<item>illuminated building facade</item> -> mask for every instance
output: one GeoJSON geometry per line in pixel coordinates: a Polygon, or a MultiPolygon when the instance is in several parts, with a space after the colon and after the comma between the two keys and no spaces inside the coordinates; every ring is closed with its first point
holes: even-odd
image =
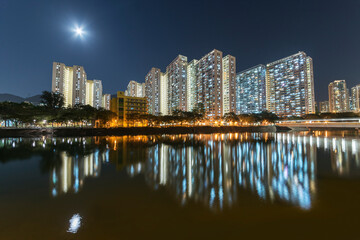
{"type": "Polygon", "coordinates": [[[167,115],[169,114],[168,103],[168,95],[167,90],[168,92],[168,73],[161,73],[160,76],[160,111],[161,115],[167,115]]]}
{"type": "Polygon", "coordinates": [[[326,113],[330,112],[329,103],[329,101],[321,101],[323,102],[319,102],[319,112],[322,113],[326,113]]]}
{"type": "Polygon", "coordinates": [[[168,113],[171,114],[175,110],[187,111],[187,57],[179,55],[166,67],[167,80],[168,104],[168,113]]]}
{"type": "Polygon", "coordinates": [[[110,110],[111,95],[109,94],[104,94],[102,97],[102,108],[107,109],[105,110],[110,110]]]}
{"type": "Polygon", "coordinates": [[[351,88],[352,105],[352,111],[356,112],[360,112],[360,83],[359,85],[355,85],[357,86],[351,88]]]}
{"type": "Polygon", "coordinates": [[[215,49],[200,59],[198,63],[197,76],[197,82],[196,103],[203,103],[205,111],[205,116],[212,119],[218,117],[223,117],[223,85],[222,87],[223,74],[222,69],[223,65],[222,61],[223,59],[221,51],[215,49]]]}
{"type": "Polygon", "coordinates": [[[156,68],[152,68],[148,73],[145,78],[145,93],[147,101],[147,105],[148,113],[154,115],[159,115],[161,112],[161,94],[167,94],[166,90],[162,89],[161,86],[161,78],[162,74],[160,69],[156,68]]]}
{"type": "Polygon", "coordinates": [[[86,85],[86,104],[98,109],[102,107],[102,100],[103,96],[102,91],[102,81],[100,80],[87,80],[86,85]]]}
{"type": "Polygon", "coordinates": [[[349,104],[349,95],[345,80],[336,80],[332,82],[331,82],[328,87],[329,95],[329,104],[330,112],[337,113],[342,112],[346,112],[350,111],[349,104]]]}
{"type": "Polygon", "coordinates": [[[74,72],[73,79],[73,105],[78,105],[76,104],[85,105],[86,103],[86,88],[87,76],[85,71],[83,67],[81,66],[75,66],[77,65],[73,66],[73,74],[74,72]]]}
{"type": "Polygon", "coordinates": [[[146,98],[143,98],[126,96],[124,92],[120,91],[117,92],[117,97],[112,99],[111,100],[111,105],[110,107],[111,111],[117,114],[119,122],[119,124],[124,126],[129,124],[128,123],[129,117],[130,117],[135,114],[141,115],[147,113],[147,106],[146,108],[147,103],[146,98]]]}
{"type": "Polygon", "coordinates": [[[303,52],[298,53],[290,56],[268,64],[266,66],[266,109],[282,117],[299,116],[315,113],[314,80],[313,79],[313,68],[312,59],[303,52]]]}
{"type": "Polygon", "coordinates": [[[52,91],[55,92],[63,94],[64,98],[65,106],[72,106],[73,104],[73,68],[71,67],[65,66],[65,64],[57,62],[53,62],[52,79],[52,91]]]}
{"type": "Polygon", "coordinates": [[[139,83],[135,81],[131,80],[128,85],[126,90],[125,93],[126,96],[137,97],[145,97],[145,83],[139,83]]]}
{"type": "Polygon", "coordinates": [[[188,111],[192,111],[196,106],[196,102],[197,76],[198,60],[195,59],[188,63],[187,68],[187,109],[188,111]]]}
{"type": "Polygon", "coordinates": [[[223,78],[222,86],[223,96],[223,114],[225,114],[231,112],[236,113],[236,59],[234,56],[228,55],[222,59],[223,68],[222,66],[223,78]]]}
{"type": "Polygon", "coordinates": [[[225,112],[236,112],[236,58],[230,55],[223,58],[222,52],[215,49],[203,57],[199,60],[195,59],[188,63],[187,56],[179,55],[166,67],[166,73],[161,73],[160,69],[156,68],[151,69],[145,78],[145,93],[148,103],[148,113],[156,115],[165,115],[172,114],[174,110],[191,111],[200,104],[204,104],[205,116],[211,118],[222,117],[225,112]]]}
{"type": "Polygon", "coordinates": [[[236,99],[237,109],[237,114],[251,114],[260,113],[266,110],[266,83],[265,85],[266,77],[266,69],[264,65],[259,65],[243,71],[237,74],[236,94],[237,100],[236,99]]]}
{"type": "Polygon", "coordinates": [[[52,79],[52,91],[64,94],[65,106],[72,106],[77,104],[84,105],[86,104],[86,84],[87,78],[86,73],[83,67],[74,65],[73,67],[65,66],[65,64],[57,62],[53,62],[52,79]]]}
{"type": "Polygon", "coordinates": [[[70,107],[76,105],[83,105],[87,104],[98,109],[102,107],[109,110],[110,108],[110,95],[105,95],[104,99],[102,91],[103,89],[101,80],[87,80],[87,76],[85,71],[83,67],[75,65],[72,67],[66,66],[65,64],[57,62],[53,62],[52,79],[52,92],[62,93],[64,96],[64,107],[70,107]]]}

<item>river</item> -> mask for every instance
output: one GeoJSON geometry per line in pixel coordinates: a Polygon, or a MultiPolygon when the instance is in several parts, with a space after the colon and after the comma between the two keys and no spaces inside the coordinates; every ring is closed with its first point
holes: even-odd
{"type": "Polygon", "coordinates": [[[352,132],[332,132],[317,131],[292,133],[250,133],[144,136],[62,138],[0,138],[0,239],[195,239],[238,239],[242,237],[254,239],[360,239],[358,228],[360,223],[360,135],[352,132]]]}

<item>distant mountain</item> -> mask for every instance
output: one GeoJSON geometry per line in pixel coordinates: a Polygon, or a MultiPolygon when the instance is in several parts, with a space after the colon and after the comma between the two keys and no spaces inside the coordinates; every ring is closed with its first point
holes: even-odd
{"type": "Polygon", "coordinates": [[[39,94],[40,95],[36,95],[31,97],[25,98],[25,101],[29,102],[35,105],[36,105],[40,104],[42,99],[41,100],[41,95],[39,94]]]}
{"type": "Polygon", "coordinates": [[[23,101],[29,102],[36,105],[40,103],[41,101],[41,95],[36,95],[31,97],[25,98],[21,97],[11,94],[3,93],[5,94],[0,94],[0,102],[8,101],[18,103],[25,102],[23,101]]]}
{"type": "Polygon", "coordinates": [[[0,94],[0,102],[8,101],[13,102],[20,103],[24,101],[24,98],[11,94],[6,94],[6,93],[4,94],[0,94]]]}

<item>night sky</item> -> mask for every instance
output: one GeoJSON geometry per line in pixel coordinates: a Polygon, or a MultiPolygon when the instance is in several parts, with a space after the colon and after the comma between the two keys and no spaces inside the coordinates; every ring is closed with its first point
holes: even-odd
{"type": "Polygon", "coordinates": [[[58,61],[70,65],[83,65],[89,79],[99,79],[103,81],[104,93],[114,93],[119,90],[124,90],[130,80],[142,81],[151,67],[158,67],[165,71],[166,66],[179,54],[187,56],[189,61],[194,58],[198,59],[215,48],[222,51],[224,55],[231,54],[237,58],[237,72],[259,64],[265,64],[301,51],[305,52],[314,59],[314,69],[315,95],[317,101],[327,99],[327,84],[335,79],[346,79],[349,88],[360,83],[360,1],[316,1],[312,0],[294,1],[258,1],[254,0],[242,1],[149,1],[118,1],[34,0],[0,0],[0,93],[11,93],[24,97],[28,97],[51,89],[52,61],[58,61]],[[82,25],[87,33],[83,39],[76,38],[71,30],[76,24],[82,25]]]}

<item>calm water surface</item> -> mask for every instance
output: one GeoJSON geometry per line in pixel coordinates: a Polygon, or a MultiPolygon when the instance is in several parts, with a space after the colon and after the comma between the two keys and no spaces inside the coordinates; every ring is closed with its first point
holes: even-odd
{"type": "Polygon", "coordinates": [[[71,138],[12,138],[0,139],[0,239],[222,239],[360,239],[360,138],[357,133],[339,132],[304,132],[300,133],[249,133],[198,135],[71,138]]]}

